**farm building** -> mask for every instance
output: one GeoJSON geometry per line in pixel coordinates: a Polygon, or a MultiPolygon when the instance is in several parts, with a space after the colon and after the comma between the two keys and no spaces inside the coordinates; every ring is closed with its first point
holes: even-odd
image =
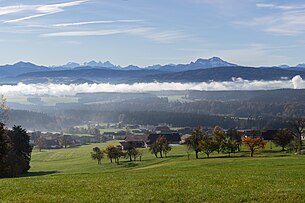
{"type": "Polygon", "coordinates": [[[134,135],[134,134],[132,135],[127,135],[125,138],[125,142],[120,142],[121,145],[123,150],[127,148],[131,145],[136,148],[146,148],[147,146],[148,135],[144,134],[134,135]]]}
{"type": "Polygon", "coordinates": [[[169,143],[170,144],[180,144],[181,140],[180,134],[178,133],[166,133],[162,134],[150,134],[148,137],[148,139],[147,144],[150,145],[154,143],[160,136],[164,136],[167,140],[169,143]]]}

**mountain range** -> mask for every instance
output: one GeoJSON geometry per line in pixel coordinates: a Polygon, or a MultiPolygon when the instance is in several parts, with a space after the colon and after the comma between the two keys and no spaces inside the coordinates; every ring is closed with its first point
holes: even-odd
{"type": "Polygon", "coordinates": [[[213,57],[208,59],[197,59],[196,61],[186,64],[155,65],[146,67],[140,67],[132,65],[125,67],[117,66],[108,61],[104,62],[98,62],[92,61],[81,64],[71,62],[62,66],[53,66],[49,67],[36,65],[31,63],[23,62],[19,62],[13,65],[8,65],[0,66],[0,84],[23,82],[28,83],[43,83],[47,82],[62,83],[91,83],[98,82],[121,83],[148,82],[152,82],[156,81],[163,82],[194,82],[217,81],[228,81],[240,77],[249,80],[279,80],[283,78],[290,79],[296,75],[299,75],[305,79],[305,64],[300,64],[295,67],[290,67],[285,65],[270,67],[245,67],[225,61],[218,57],[213,57]]]}

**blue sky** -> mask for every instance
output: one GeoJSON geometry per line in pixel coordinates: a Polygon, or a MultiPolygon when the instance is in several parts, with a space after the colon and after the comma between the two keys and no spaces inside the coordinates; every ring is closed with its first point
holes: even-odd
{"type": "Polygon", "coordinates": [[[214,56],[218,56],[228,61],[242,65],[257,66],[285,64],[293,65],[305,62],[305,0],[276,1],[252,0],[74,0],[0,0],[0,64],[14,63],[18,61],[28,61],[43,65],[55,65],[64,64],[71,61],[80,63],[91,60],[104,61],[108,60],[115,64],[124,66],[131,64],[145,66],[154,64],[185,63],[201,58],[208,58],[214,56]]]}

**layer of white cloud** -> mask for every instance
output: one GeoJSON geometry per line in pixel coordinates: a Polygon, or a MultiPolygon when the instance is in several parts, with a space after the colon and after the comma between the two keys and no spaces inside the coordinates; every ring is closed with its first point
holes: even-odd
{"type": "Polygon", "coordinates": [[[74,95],[77,93],[109,92],[142,92],[151,91],[174,90],[204,90],[208,91],[217,90],[263,90],[270,89],[293,88],[298,89],[305,88],[305,83],[300,76],[296,76],[291,80],[263,81],[254,81],[244,80],[241,78],[233,78],[232,81],[222,82],[213,82],[191,83],[160,83],[156,82],[152,83],[119,84],[111,84],[107,83],[97,84],[72,84],[68,85],[64,84],[26,84],[20,83],[16,85],[0,85],[0,94],[7,95],[18,95],[22,94],[29,95],[42,95],[46,94],[51,95],[74,95]]]}

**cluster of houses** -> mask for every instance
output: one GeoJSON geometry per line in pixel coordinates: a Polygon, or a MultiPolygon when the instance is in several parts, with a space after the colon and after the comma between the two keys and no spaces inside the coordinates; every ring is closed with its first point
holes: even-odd
{"type": "Polygon", "coordinates": [[[86,136],[68,135],[64,135],[60,133],[56,133],[46,132],[34,131],[36,132],[29,132],[30,138],[30,144],[35,145],[36,145],[39,139],[43,137],[43,144],[42,148],[45,149],[58,149],[63,148],[63,139],[66,139],[65,142],[66,147],[72,148],[73,147],[77,147],[88,144],[93,143],[99,143],[103,141],[101,137],[95,136],[86,136]],[[62,137],[65,136],[65,138],[62,137]]]}
{"type": "MultiPolygon", "coordinates": [[[[127,148],[132,144],[135,148],[146,148],[154,143],[160,136],[164,136],[166,138],[170,145],[176,145],[181,143],[181,135],[180,133],[176,131],[172,131],[168,126],[158,126],[152,131],[153,132],[148,134],[142,133],[138,133],[126,135],[124,142],[120,142],[121,146],[123,150],[127,148]]],[[[188,133],[192,133],[192,129],[189,129],[188,133]]]]}
{"type": "MultiPolygon", "coordinates": [[[[138,128],[131,131],[126,131],[122,130],[117,132],[106,132],[101,135],[89,136],[68,135],[64,135],[60,133],[43,133],[38,131],[29,133],[31,140],[30,139],[31,144],[35,145],[39,137],[43,137],[44,141],[43,149],[56,149],[63,148],[63,144],[62,141],[63,137],[68,138],[65,143],[66,147],[76,147],[92,143],[100,143],[105,142],[111,140],[125,140],[119,143],[123,150],[131,145],[137,148],[146,148],[153,144],[161,135],[166,138],[170,145],[176,145],[185,143],[185,140],[193,133],[193,128],[183,128],[176,130],[171,130],[169,126],[164,125],[160,125],[150,129],[144,128],[138,128]]],[[[268,141],[272,141],[278,130],[253,131],[253,129],[249,129],[247,130],[238,130],[244,137],[249,136],[261,136],[264,140],[268,141]]],[[[205,129],[209,135],[212,135],[212,128],[207,128],[209,129],[205,129]]]]}

